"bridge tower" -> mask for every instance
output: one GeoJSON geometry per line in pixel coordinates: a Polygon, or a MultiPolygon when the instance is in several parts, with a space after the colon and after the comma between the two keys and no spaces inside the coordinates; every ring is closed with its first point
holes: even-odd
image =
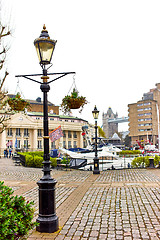
{"type": "Polygon", "coordinates": [[[118,117],[118,113],[114,114],[111,107],[109,107],[107,111],[107,113],[103,113],[102,118],[103,130],[105,133],[107,139],[111,138],[116,131],[117,134],[118,130],[118,123],[113,122],[109,122],[109,120],[114,119],[118,117]]]}

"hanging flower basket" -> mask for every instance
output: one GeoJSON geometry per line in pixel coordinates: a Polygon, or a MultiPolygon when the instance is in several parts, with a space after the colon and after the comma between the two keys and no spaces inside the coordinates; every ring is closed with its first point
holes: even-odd
{"type": "Polygon", "coordinates": [[[29,102],[25,101],[27,100],[22,99],[19,93],[17,93],[17,94],[14,98],[10,98],[7,100],[6,101],[9,105],[11,109],[12,110],[17,112],[22,111],[26,110],[25,109],[25,108],[29,108],[30,106],[29,102]]]}
{"type": "Polygon", "coordinates": [[[71,96],[69,95],[65,96],[62,100],[62,105],[61,103],[62,111],[66,114],[71,112],[71,109],[80,109],[79,113],[80,112],[82,111],[85,104],[87,104],[87,102],[86,97],[80,96],[79,98],[78,93],[78,92],[74,87],[72,94],[71,92],[71,96]]]}

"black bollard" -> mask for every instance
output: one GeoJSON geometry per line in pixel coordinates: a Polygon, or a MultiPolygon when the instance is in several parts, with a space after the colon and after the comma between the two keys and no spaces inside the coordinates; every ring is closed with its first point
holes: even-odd
{"type": "Polygon", "coordinates": [[[148,168],[155,168],[154,163],[154,158],[149,158],[149,164],[148,168]]]}

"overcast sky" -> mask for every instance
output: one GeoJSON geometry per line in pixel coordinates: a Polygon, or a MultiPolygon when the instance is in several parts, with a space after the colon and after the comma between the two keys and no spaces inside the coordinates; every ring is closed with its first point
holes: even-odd
{"type": "MultiPolygon", "coordinates": [[[[44,22],[51,38],[58,41],[52,59],[53,67],[48,71],[55,72],[76,71],[75,81],[80,94],[87,97],[88,103],[80,115],[77,111],[73,111],[73,114],[89,121],[93,123],[92,111],[96,103],[100,115],[98,124],[102,125],[102,113],[107,111],[108,107],[112,108],[114,112],[118,112],[119,117],[128,115],[127,104],[136,102],[142,98],[143,93],[154,87],[156,83],[160,82],[160,0],[101,0],[97,1],[93,0],[29,0],[25,1],[19,0],[3,0],[8,13],[11,11],[11,25],[14,29],[8,64],[8,69],[10,74],[6,81],[5,86],[10,93],[15,93],[17,80],[14,76],[18,74],[26,74],[41,73],[41,67],[40,67],[33,42],[35,38],[39,37],[44,22]]],[[[73,76],[69,75],[51,84],[51,88],[48,99],[56,105],[60,105],[63,97],[68,93],[73,81],[73,76]]],[[[25,98],[35,99],[42,96],[39,85],[24,79],[20,79],[20,87],[25,98]]]]}

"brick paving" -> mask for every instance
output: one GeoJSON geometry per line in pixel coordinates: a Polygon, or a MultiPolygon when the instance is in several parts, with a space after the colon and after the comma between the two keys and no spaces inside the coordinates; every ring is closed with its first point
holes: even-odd
{"type": "MultiPolygon", "coordinates": [[[[88,239],[93,240],[100,239],[131,240],[148,239],[152,240],[156,239],[160,239],[160,169],[155,169],[151,170],[145,169],[126,169],[124,170],[110,170],[102,172],[100,175],[93,175],[91,171],[61,170],[53,170],[51,173],[53,178],[57,179],[56,190],[56,212],[59,219],[60,229],[55,233],[40,233],[33,230],[27,238],[29,240],[51,239],[60,240],[86,240],[88,239]]],[[[12,160],[2,158],[0,161],[0,180],[5,182],[5,184],[13,188],[15,194],[24,196],[27,200],[34,201],[35,205],[35,218],[37,217],[38,211],[38,188],[36,182],[40,179],[43,174],[41,169],[27,168],[20,166],[15,166],[12,160]]]]}

